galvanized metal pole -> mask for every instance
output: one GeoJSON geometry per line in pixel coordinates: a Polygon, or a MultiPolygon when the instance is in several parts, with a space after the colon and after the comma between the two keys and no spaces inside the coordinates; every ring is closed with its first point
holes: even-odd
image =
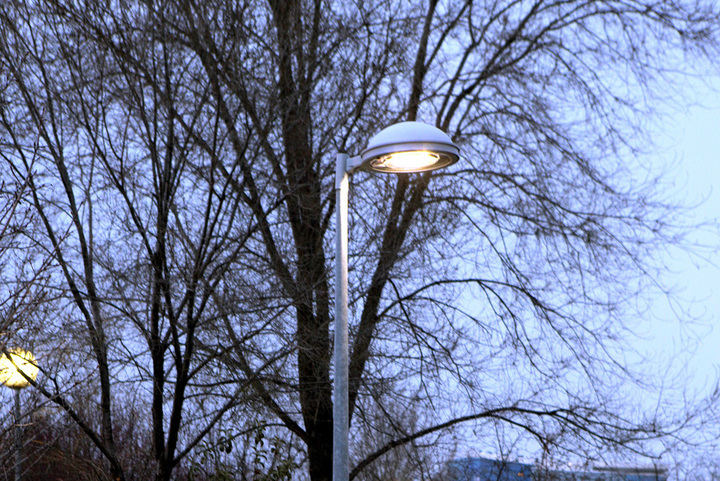
{"type": "Polygon", "coordinates": [[[333,389],[333,481],[349,481],[349,461],[348,430],[349,426],[348,361],[348,186],[349,182],[347,169],[348,155],[339,153],[336,159],[336,180],[335,184],[336,202],[336,209],[335,302],[334,365],[335,374],[333,389]]]}
{"type": "Polygon", "coordinates": [[[14,407],[15,427],[15,464],[14,468],[15,474],[14,481],[21,481],[22,469],[22,428],[20,423],[21,419],[20,393],[20,389],[14,389],[14,398],[15,403],[14,407]]]}

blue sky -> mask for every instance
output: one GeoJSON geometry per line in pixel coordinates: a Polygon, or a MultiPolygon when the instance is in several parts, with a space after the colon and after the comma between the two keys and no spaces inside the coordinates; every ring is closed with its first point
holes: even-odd
{"type": "MultiPolygon", "coordinates": [[[[707,390],[720,372],[720,230],[717,226],[693,229],[689,239],[701,246],[694,255],[677,249],[670,250],[664,258],[671,270],[666,278],[677,290],[681,302],[691,316],[676,314],[665,299],[658,297],[652,308],[653,318],[649,320],[647,336],[648,350],[656,356],[671,356],[680,362],[675,366],[690,382],[690,389],[707,390]],[[696,323],[687,321],[696,317],[696,323]]],[[[667,174],[672,179],[673,195],[679,203],[696,206],[688,214],[688,222],[697,224],[720,221],[720,76],[689,80],[682,94],[682,105],[667,109],[657,122],[657,150],[652,154],[658,162],[671,165],[667,174]]]]}
{"type": "MultiPolygon", "coordinates": [[[[692,205],[701,203],[690,212],[691,219],[699,223],[720,221],[720,77],[708,79],[710,86],[699,80],[692,82],[688,89],[693,94],[688,100],[693,104],[675,111],[675,115],[664,115],[660,130],[668,149],[661,149],[660,156],[677,163],[670,173],[676,176],[678,200],[692,205]]],[[[720,256],[718,228],[707,227],[695,230],[691,235],[692,240],[703,246],[702,257],[684,255],[678,251],[668,258],[669,265],[674,271],[668,278],[680,288],[682,298],[689,303],[690,312],[699,317],[697,325],[686,334],[681,325],[675,336],[692,335],[694,330],[697,351],[690,354],[688,369],[695,383],[709,382],[709,377],[717,374],[720,367],[720,256]]],[[[662,319],[665,304],[661,299],[655,309],[655,313],[662,319]]],[[[666,340],[661,334],[657,340],[661,349],[666,340]]]]}

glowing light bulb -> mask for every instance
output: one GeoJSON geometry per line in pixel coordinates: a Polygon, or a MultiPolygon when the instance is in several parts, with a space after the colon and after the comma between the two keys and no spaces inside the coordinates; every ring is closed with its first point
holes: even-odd
{"type": "Polygon", "coordinates": [[[9,349],[10,358],[4,354],[0,357],[0,383],[14,389],[20,389],[30,385],[29,381],[22,374],[35,381],[39,370],[35,358],[31,352],[20,349],[9,349]]]}
{"type": "Polygon", "coordinates": [[[383,156],[372,162],[372,168],[376,169],[380,169],[384,171],[403,172],[417,172],[430,169],[441,160],[438,154],[427,151],[406,151],[404,152],[398,152],[383,156]]]}

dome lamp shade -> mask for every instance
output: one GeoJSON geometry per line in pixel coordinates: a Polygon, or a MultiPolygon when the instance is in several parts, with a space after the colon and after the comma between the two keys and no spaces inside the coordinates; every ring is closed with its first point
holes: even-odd
{"type": "Polygon", "coordinates": [[[380,172],[397,173],[424,172],[445,167],[457,162],[459,158],[459,150],[446,133],[435,127],[417,121],[410,121],[394,124],[384,129],[370,139],[366,148],[361,155],[363,169],[380,172]]]}

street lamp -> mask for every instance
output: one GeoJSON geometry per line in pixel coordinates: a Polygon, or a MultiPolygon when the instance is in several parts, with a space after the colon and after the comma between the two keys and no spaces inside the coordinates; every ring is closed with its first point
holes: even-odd
{"type": "Polygon", "coordinates": [[[391,125],[372,137],[359,157],[350,157],[344,153],[337,153],[335,190],[336,194],[335,318],[334,353],[335,379],[333,389],[334,400],[333,411],[333,481],[349,481],[349,457],[348,434],[349,425],[348,336],[348,195],[349,175],[357,169],[387,173],[405,173],[429,171],[445,167],[454,163],[459,159],[459,150],[446,133],[435,127],[419,122],[410,121],[391,125]]]}
{"type": "Polygon", "coordinates": [[[15,481],[21,481],[22,449],[22,429],[20,423],[21,416],[20,401],[20,390],[26,387],[30,384],[30,380],[35,381],[39,370],[35,358],[31,352],[16,348],[8,351],[0,356],[0,383],[14,390],[14,395],[15,441],[15,481]]]}

